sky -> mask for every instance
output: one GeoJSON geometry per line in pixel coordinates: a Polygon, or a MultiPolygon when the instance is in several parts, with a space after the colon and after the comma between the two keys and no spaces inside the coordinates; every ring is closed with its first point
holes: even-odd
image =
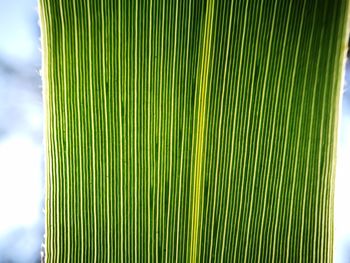
{"type": "Polygon", "coordinates": [[[40,66],[40,43],[36,0],[0,0],[0,263],[11,262],[40,262],[40,253],[43,240],[44,228],[43,198],[44,192],[42,127],[43,115],[41,89],[39,70],[40,66]]]}

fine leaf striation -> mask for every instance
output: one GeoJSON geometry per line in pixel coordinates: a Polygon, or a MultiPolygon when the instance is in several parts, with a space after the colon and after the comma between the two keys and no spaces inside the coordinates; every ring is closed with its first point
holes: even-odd
{"type": "Polygon", "coordinates": [[[259,1],[247,0],[98,0],[39,0],[42,34],[44,95],[46,122],[46,224],[45,257],[50,262],[333,262],[333,211],[336,144],[349,8],[347,0],[263,0],[259,1]]]}

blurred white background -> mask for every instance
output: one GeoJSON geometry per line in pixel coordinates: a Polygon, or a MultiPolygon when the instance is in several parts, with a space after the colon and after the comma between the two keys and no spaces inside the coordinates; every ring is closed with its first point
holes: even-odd
{"type": "Polygon", "coordinates": [[[348,52],[348,57],[346,65],[345,78],[344,84],[341,116],[340,125],[340,129],[338,149],[337,170],[335,186],[335,241],[335,263],[350,263],[350,65],[349,56],[350,52],[348,52]]]}
{"type": "MultiPolygon", "coordinates": [[[[44,203],[43,147],[42,130],[43,115],[41,89],[41,83],[39,74],[40,64],[40,31],[38,25],[38,20],[36,0],[0,0],[0,263],[17,262],[40,262],[40,253],[44,232],[44,215],[43,211],[44,203]]],[[[336,180],[335,232],[335,263],[350,263],[350,116],[350,62],[347,66],[346,83],[343,102],[338,162],[338,170],[336,180]]]]}
{"type": "Polygon", "coordinates": [[[43,239],[44,229],[43,197],[44,193],[42,124],[43,120],[43,115],[41,89],[41,83],[39,74],[40,64],[40,34],[36,4],[36,0],[0,0],[0,259],[0,263],[19,262],[40,262],[40,252],[43,239]]]}

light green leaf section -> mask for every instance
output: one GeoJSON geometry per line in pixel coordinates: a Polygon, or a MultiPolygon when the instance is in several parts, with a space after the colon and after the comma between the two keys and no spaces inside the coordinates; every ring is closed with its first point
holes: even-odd
{"type": "Polygon", "coordinates": [[[146,0],[39,0],[43,53],[43,73],[46,125],[46,225],[45,256],[47,262],[333,262],[333,214],[335,159],[341,88],[346,45],[349,2],[345,0],[146,0]]]}

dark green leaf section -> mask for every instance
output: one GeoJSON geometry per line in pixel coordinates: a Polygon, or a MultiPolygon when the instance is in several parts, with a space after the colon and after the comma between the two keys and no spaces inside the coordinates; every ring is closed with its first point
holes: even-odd
{"type": "Polygon", "coordinates": [[[98,0],[39,0],[43,42],[43,72],[46,121],[46,231],[45,254],[48,262],[333,262],[333,203],[336,148],[339,106],[349,4],[347,0],[263,0],[259,1],[193,0],[98,0]]]}

